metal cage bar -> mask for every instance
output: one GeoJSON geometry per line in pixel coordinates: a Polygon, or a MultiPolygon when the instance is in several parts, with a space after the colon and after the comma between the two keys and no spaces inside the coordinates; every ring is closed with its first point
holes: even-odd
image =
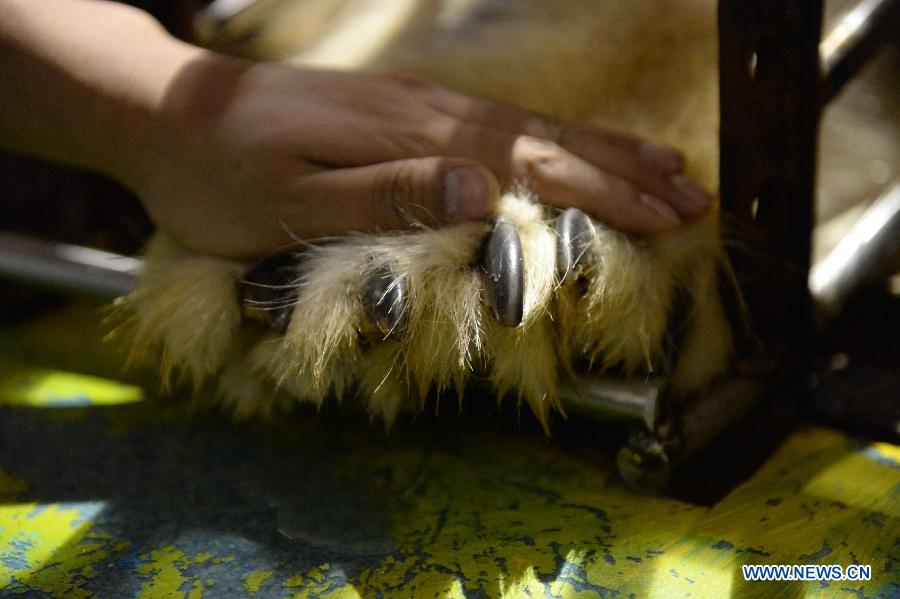
{"type": "Polygon", "coordinates": [[[723,215],[732,220],[726,227],[744,249],[729,252],[752,320],[754,334],[745,336],[739,350],[744,358],[759,352],[759,344],[753,343],[753,335],[775,356],[804,353],[811,323],[807,277],[810,265],[820,81],[819,43],[822,19],[822,0],[719,0],[720,103],[720,185],[723,215]]]}

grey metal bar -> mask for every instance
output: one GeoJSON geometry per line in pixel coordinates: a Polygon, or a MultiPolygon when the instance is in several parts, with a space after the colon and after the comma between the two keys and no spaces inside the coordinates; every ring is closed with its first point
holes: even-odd
{"type": "Polygon", "coordinates": [[[665,377],[656,377],[646,381],[607,379],[596,377],[581,377],[572,385],[561,385],[559,389],[559,397],[565,410],[599,420],[634,421],[642,422],[649,431],[654,431],[664,410],[667,380],[665,377]]]}
{"type": "Polygon", "coordinates": [[[882,275],[889,275],[894,260],[900,253],[900,184],[896,184],[872,204],[831,252],[813,267],[810,277],[810,288],[819,305],[830,315],[838,313],[844,301],[864,284],[882,275]]]}
{"type": "Polygon", "coordinates": [[[134,288],[143,263],[138,259],[80,246],[45,241],[28,236],[0,231],[0,276],[65,291],[110,297],[115,297],[127,294],[134,288]]]}
{"type": "Polygon", "coordinates": [[[824,104],[831,100],[880,48],[885,41],[900,34],[900,0],[862,0],[838,19],[837,23],[824,37],[819,45],[819,49],[824,77],[820,101],[824,104]]]}
{"type": "Polygon", "coordinates": [[[689,460],[723,432],[744,419],[753,408],[761,402],[771,385],[770,381],[746,376],[733,376],[722,381],[707,393],[696,398],[680,409],[671,422],[662,421],[652,432],[638,427],[633,428],[628,443],[618,451],[617,462],[619,473],[630,488],[647,492],[658,492],[668,484],[674,471],[689,460]]]}

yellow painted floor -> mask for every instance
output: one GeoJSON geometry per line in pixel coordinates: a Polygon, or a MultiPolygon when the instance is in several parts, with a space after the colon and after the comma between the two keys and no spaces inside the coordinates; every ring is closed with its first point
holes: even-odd
{"type": "Polygon", "coordinates": [[[210,417],[187,419],[176,404],[146,398],[140,387],[114,380],[120,358],[99,340],[101,314],[92,306],[74,306],[1,330],[0,345],[0,596],[121,597],[800,597],[900,597],[900,446],[853,439],[830,429],[807,427],[794,431],[756,473],[709,507],[628,492],[615,478],[609,452],[545,441],[539,433],[451,418],[403,422],[390,437],[355,416],[301,414],[274,427],[232,426],[210,417]],[[744,564],[870,564],[873,578],[867,582],[744,582],[740,569],[744,564]]]}

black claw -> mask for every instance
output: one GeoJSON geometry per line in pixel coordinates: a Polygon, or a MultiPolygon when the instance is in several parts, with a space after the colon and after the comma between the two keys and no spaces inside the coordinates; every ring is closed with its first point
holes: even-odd
{"type": "Polygon", "coordinates": [[[488,295],[496,319],[503,325],[514,327],[522,323],[524,308],[524,262],[521,241],[514,225],[508,218],[501,216],[496,219],[492,230],[483,249],[481,265],[486,275],[488,295]]]}
{"type": "Polygon", "coordinates": [[[263,260],[250,268],[238,285],[238,294],[242,316],[245,321],[252,321],[278,331],[284,331],[289,323],[297,297],[296,279],[298,274],[298,256],[294,254],[280,254],[263,260]]]}
{"type": "Polygon", "coordinates": [[[567,209],[555,219],[554,226],[557,232],[556,259],[557,278],[560,284],[570,283],[578,279],[586,264],[592,260],[591,246],[595,235],[593,226],[588,215],[576,208],[567,209]]]}
{"type": "Polygon", "coordinates": [[[398,276],[390,264],[384,264],[373,270],[365,281],[362,294],[362,300],[371,324],[378,329],[386,339],[394,333],[403,329],[406,322],[408,295],[407,282],[405,277],[398,276]]]}

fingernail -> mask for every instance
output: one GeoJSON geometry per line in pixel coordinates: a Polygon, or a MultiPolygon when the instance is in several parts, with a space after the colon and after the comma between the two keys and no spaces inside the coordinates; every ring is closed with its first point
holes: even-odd
{"type": "Polygon", "coordinates": [[[650,143],[643,143],[639,149],[639,155],[662,170],[669,173],[678,173],[684,170],[685,163],[683,155],[678,151],[668,146],[650,143]]]}
{"type": "Polygon", "coordinates": [[[673,208],[669,204],[662,200],[646,193],[640,194],[640,201],[655,212],[658,217],[665,228],[676,228],[681,225],[681,220],[673,208]]]}
{"type": "Polygon", "coordinates": [[[447,220],[452,222],[466,220],[485,216],[489,212],[493,195],[492,186],[486,173],[476,167],[454,167],[445,175],[444,190],[444,212],[447,220]]]}
{"type": "Polygon", "coordinates": [[[675,175],[671,180],[673,185],[682,193],[685,198],[698,213],[705,211],[712,203],[713,199],[711,195],[701,186],[681,175],[675,175]]]}

